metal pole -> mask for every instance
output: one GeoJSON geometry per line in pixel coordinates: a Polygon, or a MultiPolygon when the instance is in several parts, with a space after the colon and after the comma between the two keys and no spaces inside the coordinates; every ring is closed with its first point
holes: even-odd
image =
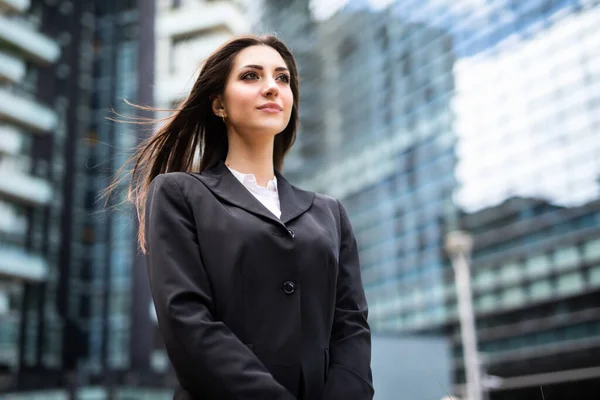
{"type": "Polygon", "coordinates": [[[468,233],[460,231],[455,231],[448,234],[446,240],[446,249],[450,255],[453,267],[458,301],[458,305],[464,361],[466,373],[466,396],[467,400],[482,400],[482,387],[481,372],[477,346],[477,340],[474,315],[472,301],[472,293],[469,268],[471,254],[473,242],[472,238],[468,233]]]}

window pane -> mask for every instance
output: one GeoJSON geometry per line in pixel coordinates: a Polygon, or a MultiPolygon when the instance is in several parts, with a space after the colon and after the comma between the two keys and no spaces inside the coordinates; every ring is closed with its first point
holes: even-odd
{"type": "Polygon", "coordinates": [[[529,276],[536,276],[545,275],[549,272],[550,268],[550,263],[549,258],[545,255],[541,255],[543,256],[538,256],[527,260],[526,265],[526,269],[529,276]]]}
{"type": "Polygon", "coordinates": [[[475,282],[475,286],[482,289],[485,288],[489,288],[487,287],[493,286],[495,279],[495,274],[493,270],[489,269],[476,273],[474,280],[475,282]]]}
{"type": "Polygon", "coordinates": [[[508,307],[522,304],[525,300],[525,293],[522,287],[517,287],[515,288],[511,288],[504,291],[503,298],[503,306],[508,307]]]}
{"type": "Polygon", "coordinates": [[[518,282],[521,278],[522,271],[521,270],[521,266],[517,264],[509,264],[502,267],[501,274],[501,278],[503,282],[508,284],[518,282]]]}
{"type": "Polygon", "coordinates": [[[496,296],[493,294],[487,294],[477,298],[476,303],[476,309],[479,311],[485,311],[493,309],[497,307],[497,303],[496,296]]]}
{"type": "Polygon", "coordinates": [[[575,247],[570,247],[566,248],[560,249],[555,252],[554,259],[555,264],[557,268],[564,269],[575,267],[579,264],[580,260],[578,249],[575,247]]]}
{"type": "Polygon", "coordinates": [[[584,257],[586,261],[591,261],[600,260],[600,239],[596,239],[598,240],[591,241],[587,243],[584,247],[584,257]]]}
{"type": "Polygon", "coordinates": [[[532,283],[530,287],[529,293],[531,298],[536,300],[545,298],[549,297],[552,293],[552,286],[549,280],[545,279],[532,283]]]}
{"type": "Polygon", "coordinates": [[[584,280],[582,275],[580,272],[576,272],[559,277],[557,283],[557,289],[558,293],[564,294],[569,293],[580,291],[584,288],[584,280]]]}
{"type": "Polygon", "coordinates": [[[590,269],[589,274],[589,281],[590,285],[595,286],[599,286],[600,284],[600,265],[594,267],[590,269]]]}

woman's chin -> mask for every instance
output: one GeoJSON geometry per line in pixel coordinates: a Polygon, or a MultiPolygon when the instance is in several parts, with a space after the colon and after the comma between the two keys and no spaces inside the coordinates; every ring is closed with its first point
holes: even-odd
{"type": "Polygon", "coordinates": [[[255,133],[253,134],[258,134],[262,136],[274,136],[280,133],[284,130],[286,126],[278,122],[276,123],[260,123],[255,125],[250,129],[255,133]]]}

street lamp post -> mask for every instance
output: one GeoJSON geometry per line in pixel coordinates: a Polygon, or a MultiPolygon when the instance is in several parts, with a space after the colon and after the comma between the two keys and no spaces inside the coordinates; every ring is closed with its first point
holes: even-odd
{"type": "Polygon", "coordinates": [[[452,231],[446,237],[446,250],[450,256],[453,267],[458,301],[458,305],[464,361],[466,373],[466,400],[482,400],[482,391],[481,366],[479,360],[477,346],[477,340],[473,307],[472,302],[472,291],[471,287],[469,267],[473,245],[473,239],[467,232],[461,231],[452,231]]]}

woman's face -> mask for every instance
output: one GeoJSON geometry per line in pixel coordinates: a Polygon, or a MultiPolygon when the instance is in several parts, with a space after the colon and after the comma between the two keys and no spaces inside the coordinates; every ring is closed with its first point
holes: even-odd
{"type": "Polygon", "coordinates": [[[213,108],[219,117],[224,112],[227,118],[228,129],[233,131],[243,136],[252,135],[267,135],[272,137],[284,130],[289,122],[293,105],[293,95],[290,84],[290,73],[285,62],[278,52],[270,46],[260,45],[248,47],[238,53],[235,59],[222,96],[213,103],[213,108]]]}

